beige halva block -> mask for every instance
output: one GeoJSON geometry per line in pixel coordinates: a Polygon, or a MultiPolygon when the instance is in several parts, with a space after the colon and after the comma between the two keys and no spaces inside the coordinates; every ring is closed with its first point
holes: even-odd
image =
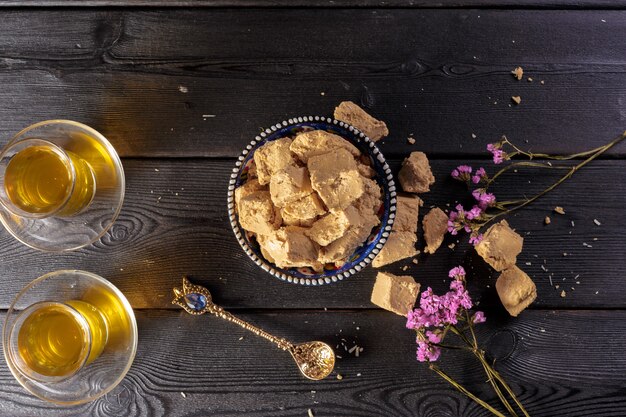
{"type": "Polygon", "coordinates": [[[281,214],[285,225],[306,226],[310,226],[317,220],[318,216],[324,215],[327,211],[323,203],[315,191],[304,197],[286,204],[281,210],[281,214]]]}
{"type": "Polygon", "coordinates": [[[398,179],[404,191],[418,193],[422,193],[430,191],[430,187],[435,181],[434,175],[433,175],[426,155],[422,152],[412,152],[409,157],[404,160],[398,175],[398,179]]]}
{"type": "Polygon", "coordinates": [[[396,200],[396,214],[393,226],[393,230],[398,231],[417,233],[417,229],[419,212],[419,208],[423,201],[417,196],[412,195],[398,194],[396,200]]]}
{"type": "Polygon", "coordinates": [[[536,299],[537,294],[535,284],[529,276],[517,266],[513,265],[501,273],[496,282],[496,289],[502,303],[511,316],[517,316],[536,299]]]}
{"type": "Polygon", "coordinates": [[[272,200],[275,206],[279,207],[283,207],[289,203],[300,199],[309,195],[313,192],[311,185],[308,171],[306,167],[298,167],[293,165],[289,165],[284,168],[276,172],[271,178],[269,188],[272,200]]]}
{"type": "Polygon", "coordinates": [[[240,225],[246,230],[254,233],[263,234],[268,234],[276,230],[280,225],[282,221],[280,214],[274,207],[271,200],[269,191],[257,191],[242,198],[239,203],[238,212],[240,225]]]}
{"type": "Polygon", "coordinates": [[[483,239],[475,248],[478,254],[492,267],[497,271],[501,271],[515,265],[517,259],[517,255],[521,252],[523,244],[523,238],[512,229],[509,226],[505,219],[491,226],[483,235],[483,239]]]}
{"type": "Polygon", "coordinates": [[[334,111],[334,115],[335,119],[345,122],[357,128],[375,142],[388,135],[389,133],[387,126],[384,122],[376,119],[363,110],[361,107],[350,101],[344,101],[337,106],[334,111]]]}
{"type": "Polygon", "coordinates": [[[315,222],[305,233],[310,238],[321,246],[326,246],[341,237],[351,228],[359,227],[361,220],[358,210],[350,205],[344,210],[339,210],[328,214],[315,222]]]}
{"type": "Polygon", "coordinates": [[[364,190],[363,178],[358,172],[356,163],[350,152],[344,149],[339,149],[330,153],[311,157],[308,162],[308,167],[311,177],[311,183],[312,187],[318,194],[329,210],[337,210],[344,209],[362,195],[364,190]]]}
{"type": "Polygon", "coordinates": [[[312,266],[316,269],[321,269],[322,266],[318,260],[319,256],[319,246],[308,237],[306,236],[304,228],[292,226],[287,226],[279,229],[265,236],[258,236],[259,243],[267,257],[273,261],[278,267],[297,267],[312,266]]]}
{"type": "Polygon", "coordinates": [[[296,161],[294,156],[291,152],[289,148],[292,142],[290,138],[282,138],[268,142],[256,150],[254,154],[254,159],[257,169],[258,182],[263,185],[269,184],[272,175],[289,165],[295,165],[296,161]]]}
{"type": "Polygon", "coordinates": [[[414,232],[396,231],[392,231],[388,239],[379,253],[372,262],[373,267],[377,268],[411,257],[416,256],[418,252],[415,248],[417,237],[414,232]]]}
{"type": "Polygon", "coordinates": [[[430,210],[424,217],[422,221],[423,228],[426,245],[424,252],[432,254],[441,246],[448,227],[448,217],[444,211],[437,207],[430,210]]]}
{"type": "Polygon", "coordinates": [[[376,305],[382,308],[402,316],[407,316],[409,311],[413,309],[419,292],[420,286],[411,276],[397,276],[390,273],[378,272],[371,296],[371,302],[376,305]]]}
{"type": "Polygon", "coordinates": [[[364,191],[360,197],[354,201],[353,206],[364,216],[378,213],[379,209],[382,204],[382,192],[380,187],[376,181],[368,178],[361,178],[364,191]]]}
{"type": "Polygon", "coordinates": [[[300,160],[306,164],[311,157],[325,154],[340,149],[346,150],[354,157],[360,157],[360,152],[356,147],[346,140],[339,136],[322,130],[315,130],[298,134],[291,144],[290,149],[300,160]]]}

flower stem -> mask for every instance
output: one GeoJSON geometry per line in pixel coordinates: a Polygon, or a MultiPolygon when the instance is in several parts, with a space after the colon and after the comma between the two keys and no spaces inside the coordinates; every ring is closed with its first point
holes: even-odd
{"type": "Polygon", "coordinates": [[[571,177],[573,174],[606,151],[626,138],[626,130],[625,132],[607,144],[594,150],[597,151],[577,165],[572,167],[567,174],[562,177],[556,182],[541,192],[529,199],[527,199],[521,203],[511,208],[496,214],[483,224],[485,225],[491,222],[501,216],[524,207],[528,205],[549,192],[571,177]]]}
{"type": "Polygon", "coordinates": [[[429,367],[435,372],[448,382],[459,391],[464,394],[478,404],[493,414],[498,417],[507,417],[501,413],[490,405],[473,394],[464,387],[455,381],[449,376],[439,368],[431,363],[429,367]]]}
{"type": "Polygon", "coordinates": [[[524,166],[537,167],[551,169],[569,169],[569,167],[563,166],[552,166],[546,163],[525,161],[521,161],[512,163],[504,167],[491,177],[489,179],[485,187],[486,190],[495,180],[497,178],[509,170],[517,167],[524,166]]]}

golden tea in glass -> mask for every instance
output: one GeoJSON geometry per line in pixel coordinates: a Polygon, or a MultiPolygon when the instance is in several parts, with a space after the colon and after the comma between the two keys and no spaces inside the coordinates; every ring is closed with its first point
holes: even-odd
{"type": "Polygon", "coordinates": [[[11,158],[6,167],[4,182],[6,193],[11,202],[17,207],[27,213],[40,214],[46,214],[55,213],[60,216],[76,214],[88,206],[93,198],[95,191],[95,180],[94,175],[88,163],[74,153],[60,149],[51,143],[47,144],[43,141],[37,141],[37,143],[18,152],[11,158]]]}
{"type": "Polygon", "coordinates": [[[119,215],[125,192],[125,180],[120,158],[114,148],[103,135],[88,126],[68,120],[50,120],[33,124],[19,132],[0,152],[0,223],[16,238],[28,246],[42,250],[55,252],[73,250],[89,245],[103,236],[119,215]]]}
{"type": "Polygon", "coordinates": [[[20,292],[7,311],[3,332],[3,348],[5,359],[13,375],[22,386],[40,398],[60,404],[73,405],[89,401],[104,395],[116,386],[128,371],[135,355],[137,344],[137,326],[132,308],[120,290],[103,278],[89,272],[77,270],[63,270],[49,273],[33,281],[20,292]]]}

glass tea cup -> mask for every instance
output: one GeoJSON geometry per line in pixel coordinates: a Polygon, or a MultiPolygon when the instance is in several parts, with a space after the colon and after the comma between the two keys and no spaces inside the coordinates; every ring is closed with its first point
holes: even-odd
{"type": "Polygon", "coordinates": [[[112,390],[124,377],[131,365],[135,355],[137,343],[137,326],[132,308],[121,292],[107,280],[89,272],[73,270],[51,272],[35,280],[20,292],[8,311],[3,332],[3,345],[5,358],[12,373],[21,385],[33,394],[42,399],[64,405],[78,404],[93,400],[112,390]]]}
{"type": "Polygon", "coordinates": [[[124,196],[125,186],[124,172],[118,155],[107,139],[94,129],[80,123],[66,120],[50,120],[31,125],[17,134],[0,153],[0,221],[13,236],[28,246],[45,251],[65,251],[81,248],[98,240],[112,225],[120,211],[124,196]]]}

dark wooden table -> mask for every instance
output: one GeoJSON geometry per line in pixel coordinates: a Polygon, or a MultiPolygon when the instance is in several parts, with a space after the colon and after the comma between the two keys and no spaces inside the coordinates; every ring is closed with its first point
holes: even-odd
{"type": "MultiPolygon", "coordinates": [[[[0,301],[5,311],[16,293],[31,280],[47,272],[65,268],[85,269],[108,278],[126,294],[136,311],[140,331],[138,356],[126,378],[114,391],[98,401],[73,408],[59,408],[31,397],[13,378],[5,365],[0,368],[0,416],[306,416],[309,408],[317,416],[487,416],[485,411],[455,391],[415,359],[414,335],[404,328],[404,319],[374,307],[368,300],[376,271],[370,268],[342,283],[308,288],[284,283],[259,270],[240,249],[227,223],[226,188],[235,157],[262,127],[299,115],[330,115],[337,102],[352,99],[389,124],[391,135],[380,146],[395,168],[408,152],[419,149],[429,154],[438,183],[424,198],[427,206],[454,202],[461,190],[447,176],[453,166],[465,161],[488,164],[485,145],[504,134],[534,150],[569,153],[601,145],[626,128],[626,0],[450,0],[388,1],[272,0],[122,1],[0,0],[0,144],[32,122],[55,118],[73,119],[93,126],[110,139],[123,158],[127,179],[127,197],[120,218],[108,234],[94,245],[70,254],[50,255],[31,250],[0,231],[0,301]],[[294,340],[316,339],[365,347],[358,359],[339,348],[337,370],[344,378],[315,382],[302,379],[285,353],[229,324],[214,319],[190,317],[170,304],[171,290],[185,273],[211,290],[217,302],[266,329],[294,340]],[[520,65],[534,81],[516,81],[509,72],[520,65]],[[513,94],[523,97],[519,107],[510,102],[513,94]],[[406,143],[410,134],[417,144],[406,143]]],[[[499,304],[490,273],[474,273],[469,287],[489,316],[478,335],[533,416],[626,416],[626,295],[625,272],[626,143],[575,175],[568,184],[508,219],[526,238],[519,264],[536,280],[538,300],[518,318],[510,318],[499,304]],[[556,204],[567,211],[546,227],[542,222],[556,204]],[[551,284],[542,265],[567,292],[565,299],[551,284]]],[[[475,265],[477,261],[465,243],[448,250],[449,239],[436,255],[421,259],[418,266],[403,261],[385,269],[398,274],[405,264],[420,283],[443,291],[446,271],[456,264],[475,265]]],[[[441,365],[476,393],[497,404],[476,362],[464,355],[446,354],[441,365]]],[[[503,181],[496,191],[504,197],[539,191],[556,177],[520,171],[519,176],[503,181]]]]}

